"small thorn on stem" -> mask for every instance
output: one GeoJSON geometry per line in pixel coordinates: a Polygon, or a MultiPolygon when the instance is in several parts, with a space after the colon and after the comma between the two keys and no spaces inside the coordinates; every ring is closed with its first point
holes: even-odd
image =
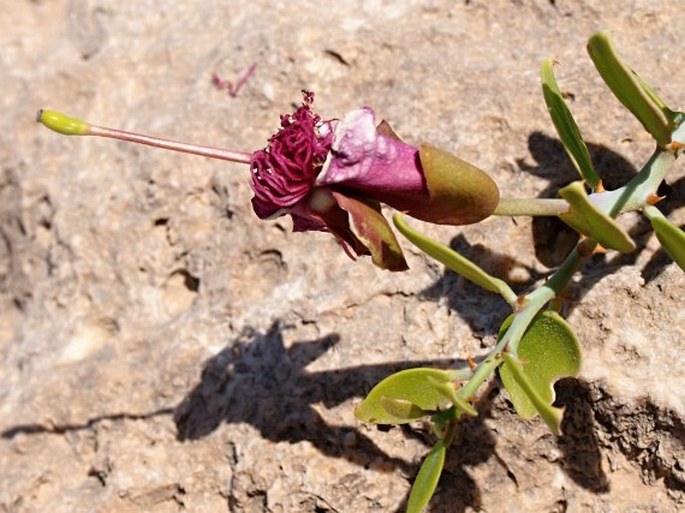
{"type": "Polygon", "coordinates": [[[478,364],[477,363],[472,357],[470,354],[468,355],[467,356],[467,362],[469,366],[472,370],[476,368],[478,364]]]}
{"type": "Polygon", "coordinates": [[[594,253],[595,248],[598,244],[591,239],[588,238],[582,234],[580,234],[580,240],[577,246],[578,254],[582,257],[588,257],[594,253]]]}
{"type": "Polygon", "coordinates": [[[667,196],[661,196],[654,194],[650,194],[646,199],[646,203],[650,205],[654,205],[663,200],[667,196]]]}
{"type": "Polygon", "coordinates": [[[672,150],[677,152],[685,147],[685,144],[682,143],[678,141],[671,141],[671,143],[666,147],[672,150]]]}
{"type": "Polygon", "coordinates": [[[527,305],[528,301],[527,297],[524,295],[518,295],[516,299],[516,310],[519,311],[525,307],[527,305]]]}

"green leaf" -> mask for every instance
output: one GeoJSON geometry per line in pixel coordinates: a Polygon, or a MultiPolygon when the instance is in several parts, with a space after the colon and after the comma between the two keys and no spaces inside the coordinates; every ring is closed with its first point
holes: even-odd
{"type": "Polygon", "coordinates": [[[396,399],[385,396],[380,397],[380,405],[385,411],[387,413],[396,418],[411,419],[417,419],[429,414],[409,401],[400,399],[396,399]]]}
{"type": "Polygon", "coordinates": [[[440,384],[454,386],[455,376],[451,372],[437,369],[425,368],[417,368],[404,370],[389,376],[376,385],[362,402],[356,408],[355,415],[360,421],[382,424],[401,424],[410,422],[441,409],[449,408],[451,402],[440,388],[440,384]]]}
{"type": "Polygon", "coordinates": [[[682,115],[683,113],[671,110],[649,85],[632,69],[631,70],[635,79],[646,95],[653,101],[672,123],[673,125],[677,125],[682,119],[682,115]]]}
{"type": "Polygon", "coordinates": [[[644,127],[656,140],[661,147],[665,147],[671,140],[671,134],[675,127],[673,121],[675,115],[644,81],[638,77],[636,73],[623,63],[616,53],[607,32],[601,32],[592,36],[588,42],[587,48],[590,56],[603,79],[616,97],[634,114],[644,127]]]}
{"type": "Polygon", "coordinates": [[[427,455],[412,486],[407,507],[407,513],[420,513],[427,506],[435,491],[443,468],[446,454],[446,446],[444,441],[440,439],[427,455]]]}
{"type": "Polygon", "coordinates": [[[554,125],[568,155],[579,173],[593,190],[600,179],[593,166],[589,152],[578,127],[564,99],[554,76],[552,60],[545,60],[541,68],[541,78],[544,98],[554,125]]]}
{"type": "Polygon", "coordinates": [[[635,243],[623,229],[610,217],[595,206],[590,200],[583,187],[582,182],[575,182],[559,190],[559,195],[569,203],[571,208],[568,213],[560,214],[559,218],[576,230],[594,239],[606,248],[613,249],[625,253],[635,251],[635,243]]]}
{"type": "MultiPolygon", "coordinates": [[[[546,311],[536,316],[518,344],[515,356],[509,353],[503,355],[505,361],[500,367],[500,377],[511,398],[517,413],[527,421],[539,413],[554,434],[561,435],[562,410],[551,406],[555,398],[554,383],[563,377],[576,377],[580,371],[581,355],[579,342],[568,323],[555,312],[546,311]]],[[[511,315],[502,326],[500,334],[504,334],[513,320],[511,315]]]]}
{"type": "Polygon", "coordinates": [[[517,296],[505,282],[488,274],[474,263],[447,247],[414,230],[407,225],[401,215],[395,214],[392,219],[396,227],[404,236],[421,250],[464,278],[489,291],[499,293],[508,303],[512,304],[516,303],[517,296]]]}
{"type": "Polygon", "coordinates": [[[656,207],[649,206],[644,208],[644,213],[650,222],[662,247],[666,252],[677,264],[681,269],[685,270],[685,232],[669,221],[656,207]]]}

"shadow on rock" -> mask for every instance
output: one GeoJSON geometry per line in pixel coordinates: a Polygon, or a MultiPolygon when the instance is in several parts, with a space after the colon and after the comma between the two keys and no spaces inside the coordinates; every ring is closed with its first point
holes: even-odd
{"type": "Polygon", "coordinates": [[[596,434],[592,400],[588,386],[581,381],[574,379],[565,379],[559,381],[555,387],[557,394],[556,406],[566,407],[562,424],[563,435],[558,439],[558,444],[562,452],[561,463],[562,467],[569,477],[582,487],[596,493],[605,493],[609,491],[609,483],[608,478],[601,466],[602,456],[599,441],[596,434]]]}
{"type": "MultiPolygon", "coordinates": [[[[558,197],[556,191],[574,181],[580,180],[580,176],[572,165],[560,141],[539,132],[533,132],[528,138],[528,148],[537,165],[531,166],[519,159],[518,164],[521,169],[549,181],[548,187],[539,193],[538,197],[543,198],[558,197]]],[[[533,234],[536,256],[540,262],[549,267],[557,267],[577,243],[578,237],[577,233],[556,217],[538,217],[533,220],[533,234]]],[[[619,154],[601,145],[587,144],[595,168],[607,190],[615,189],[623,185],[637,173],[637,169],[619,154]]]]}
{"type": "MultiPolygon", "coordinates": [[[[535,131],[529,137],[529,150],[537,165],[533,166],[525,164],[522,160],[518,160],[519,168],[549,181],[549,186],[538,195],[542,198],[556,197],[558,189],[580,178],[570,162],[560,141],[535,131]]],[[[578,240],[577,234],[557,217],[538,217],[533,220],[533,233],[536,255],[539,261],[548,267],[557,267],[573,248],[578,240]]],[[[619,154],[601,145],[587,144],[595,168],[607,190],[616,189],[624,185],[638,173],[637,168],[619,154]]],[[[628,231],[637,246],[637,250],[628,254],[613,254],[599,257],[614,270],[623,265],[633,265],[653,233],[649,222],[644,218],[628,231]]],[[[672,184],[663,183],[657,194],[666,198],[657,205],[660,211],[667,216],[682,204],[685,199],[685,179],[681,179],[672,184]]],[[[672,260],[663,251],[659,249],[641,271],[647,282],[657,277],[672,260]]],[[[583,288],[588,290],[603,274],[598,277],[584,276],[583,288]]]]}
{"type": "Polygon", "coordinates": [[[297,342],[291,347],[285,349],[281,332],[282,328],[277,321],[266,333],[252,333],[243,339],[232,343],[206,362],[200,381],[177,408],[174,416],[179,440],[195,440],[209,435],[223,423],[248,423],[258,430],[264,438],[276,442],[294,443],[306,440],[313,444],[324,454],[335,457],[341,457],[361,466],[367,466],[378,457],[393,466],[402,468],[408,472],[416,472],[412,465],[403,460],[389,457],[369,438],[353,427],[330,426],[312,406],[319,403],[329,408],[355,397],[363,396],[379,381],[393,372],[412,367],[424,366],[447,367],[460,363],[452,360],[441,360],[365,365],[328,371],[310,372],[305,368],[338,343],[340,338],[336,334],[310,341],[297,342]]]}
{"type": "MultiPolygon", "coordinates": [[[[466,511],[479,511],[482,507],[482,494],[476,482],[468,471],[468,467],[474,467],[486,462],[494,456],[499,460],[495,450],[496,440],[491,430],[484,421],[490,417],[493,403],[499,392],[498,386],[492,383],[475,406],[478,411],[478,417],[462,417],[458,425],[452,444],[448,449],[444,466],[435,494],[430,504],[432,512],[464,513],[466,511]]],[[[432,434],[428,433],[421,439],[429,449],[437,441],[432,434]]],[[[409,494],[395,512],[400,513],[406,511],[409,494]]],[[[418,437],[420,433],[406,429],[408,436],[418,437]]],[[[409,477],[412,481],[416,477],[417,470],[409,477]]],[[[509,473],[514,482],[513,474],[509,473]]]]}
{"type": "MultiPolygon", "coordinates": [[[[505,302],[500,296],[484,289],[464,279],[450,269],[445,269],[442,277],[429,287],[420,292],[420,297],[431,300],[446,299],[448,308],[452,311],[457,313],[467,323],[474,334],[480,337],[497,334],[497,326],[501,323],[505,302]]],[[[478,264],[482,268],[487,272],[504,280],[516,290],[525,290],[538,280],[544,277],[543,273],[521,263],[509,254],[495,251],[480,244],[471,245],[464,235],[460,234],[451,240],[449,247],[461,255],[478,264]],[[517,282],[504,274],[517,266],[525,269],[529,277],[524,281],[517,282]]]]}

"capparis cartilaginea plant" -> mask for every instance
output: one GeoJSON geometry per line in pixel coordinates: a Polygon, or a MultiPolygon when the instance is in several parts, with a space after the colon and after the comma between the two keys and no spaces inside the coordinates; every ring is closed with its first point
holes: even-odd
{"type": "Polygon", "coordinates": [[[627,212],[641,212],[650,222],[664,250],[685,270],[685,233],[666,218],[655,205],[661,200],[656,192],[685,146],[685,113],[671,110],[635,72],[625,65],[617,55],[606,32],[591,36],[587,47],[594,64],[613,94],[633,113],[656,142],[656,149],[638,174],[616,190],[605,190],[578,128],[556,82],[551,61],[542,63],[541,76],[544,99],[559,137],[581,179],[558,191],[559,199],[502,198],[495,182],[483,170],[429,145],[413,146],[402,141],[384,120],[377,125],[373,109],[364,106],[337,120],[324,120],[312,111],[313,93],[305,92],[302,104],[293,114],[281,116],[281,127],[269,140],[266,148],[250,153],[189,144],[97,126],[50,110],[39,110],[38,121],[62,134],[102,136],[249,164],[253,211],[263,220],[290,214],[295,231],[319,230],[331,233],[350,257],[369,255],[376,266],[397,272],[408,268],[393,230],[381,212],[382,203],[403,213],[392,216],[395,228],[419,249],[478,286],[502,296],[513,312],[503,320],[496,345],[473,366],[449,370],[417,368],[395,373],[377,384],[355,410],[361,421],[383,424],[402,424],[429,418],[437,441],[424,460],[409,494],[407,512],[418,513],[427,506],[438,484],[446,455],[461,417],[478,415],[474,405],[484,384],[491,379],[497,370],[518,414],[525,420],[539,415],[554,435],[561,435],[562,410],[554,406],[554,384],[561,378],[578,376],[582,352],[574,331],[558,312],[559,302],[575,272],[597,251],[613,250],[625,253],[635,251],[635,243],[614,219],[627,212]],[[519,296],[502,280],[491,275],[460,254],[418,232],[405,221],[406,216],[434,223],[456,225],[476,223],[490,216],[557,216],[582,235],[577,245],[541,287],[519,296]]]}

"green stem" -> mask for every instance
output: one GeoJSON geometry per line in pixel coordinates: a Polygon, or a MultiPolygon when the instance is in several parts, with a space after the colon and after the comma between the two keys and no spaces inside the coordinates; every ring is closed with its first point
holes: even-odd
{"type": "Polygon", "coordinates": [[[472,397],[480,387],[503,361],[502,353],[506,348],[515,358],[518,345],[528,327],[540,310],[553,299],[564,291],[575,273],[584,262],[588,259],[597,244],[590,239],[585,239],[579,243],[561,265],[544,285],[522,298],[519,303],[524,305],[515,315],[514,319],[504,335],[481,363],[476,367],[470,380],[458,391],[459,395],[465,399],[472,397]]]}
{"type": "Polygon", "coordinates": [[[556,216],[568,212],[570,206],[565,200],[556,198],[500,198],[499,202],[493,214],[500,216],[556,216]]]}
{"type": "Polygon", "coordinates": [[[609,215],[614,218],[623,213],[642,209],[648,202],[649,197],[655,194],[659,186],[664,179],[669,169],[675,161],[676,157],[675,152],[657,148],[648,161],[637,175],[630,180],[625,186],[615,190],[592,194],[590,198],[596,206],[609,215]]]}
{"type": "MultiPolygon", "coordinates": [[[[646,204],[649,196],[655,193],[670,167],[675,161],[676,155],[675,151],[657,148],[640,172],[624,186],[612,191],[597,192],[589,195],[591,201],[603,211],[613,217],[625,212],[639,210],[646,204]]],[[[566,213],[570,210],[568,203],[564,199],[530,198],[501,198],[493,214],[500,216],[555,216],[566,213]]]]}
{"type": "MultiPolygon", "coordinates": [[[[580,241],[561,265],[540,288],[520,298],[517,303],[522,306],[504,335],[486,357],[474,370],[470,379],[458,392],[459,396],[467,400],[475,395],[480,387],[503,361],[502,353],[506,350],[515,358],[518,344],[536,315],[552,300],[563,293],[574,275],[593,253],[598,244],[594,240],[588,238],[580,241]]],[[[644,208],[649,195],[653,195],[677,156],[672,151],[657,149],[639,173],[625,186],[617,190],[591,194],[591,198],[601,209],[613,217],[627,211],[644,208]]],[[[568,205],[564,200],[542,199],[501,199],[494,215],[558,215],[564,208],[568,209],[568,205]]]]}

